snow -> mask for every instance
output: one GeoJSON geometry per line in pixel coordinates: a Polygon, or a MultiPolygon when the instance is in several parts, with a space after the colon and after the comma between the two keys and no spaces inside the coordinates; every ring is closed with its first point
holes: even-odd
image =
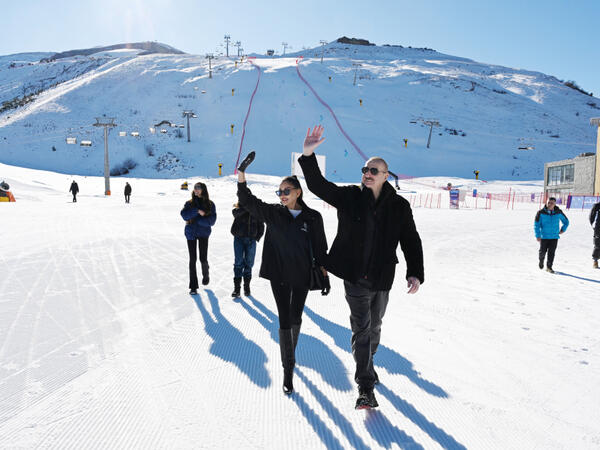
{"type": "MultiPolygon", "coordinates": [[[[400,182],[404,192],[443,192],[443,209],[414,208],[414,217],[424,245],[426,281],[415,296],[406,295],[402,252],[375,363],[382,383],[375,389],[380,408],[374,411],[355,411],[354,363],[350,350],[349,314],[341,280],[334,277],[330,296],[309,293],[297,354],[294,395],[286,397],[281,393],[282,373],[278,346],[276,309],[268,283],[257,277],[263,243],[258,247],[251,297],[231,300],[233,252],[230,230],[236,185],[235,177],[204,178],[219,215],[208,245],[212,283],[195,298],[188,296],[187,253],[179,210],[191,193],[178,189],[183,179],[127,179],[134,187],[130,205],[120,196],[126,179],[111,178],[112,197],[103,196],[103,178],[67,175],[0,164],[0,176],[8,182],[18,202],[1,204],[0,217],[3,241],[0,253],[0,448],[565,448],[591,449],[600,447],[600,365],[598,292],[600,271],[591,269],[592,232],[585,211],[567,211],[571,225],[558,244],[554,276],[537,268],[537,244],[533,235],[533,219],[538,203],[518,204],[514,210],[495,204],[492,209],[447,209],[447,193],[434,188],[448,183],[506,193],[510,184],[443,177],[400,182]],[[74,177],[82,190],[76,203],[71,203],[68,188],[74,177]]],[[[273,202],[280,177],[250,174],[249,185],[256,195],[273,202]]],[[[306,201],[322,213],[330,245],[338,223],[335,212],[305,190],[306,201]]],[[[541,182],[525,182],[509,187],[523,193],[541,191],[541,182]]]]}
{"type": "Polygon", "coordinates": [[[103,174],[103,130],[92,126],[98,116],[114,117],[119,127],[110,133],[111,168],[133,158],[138,164],[130,175],[139,178],[178,178],[190,176],[215,176],[221,163],[225,173],[232,174],[240,147],[245,151],[259,150],[270,157],[256,162],[257,172],[276,176],[289,170],[289,157],[309,125],[323,124],[328,131],[325,155],[332,170],[328,175],[336,181],[352,182],[362,158],[349,139],[366,154],[384,156],[395,173],[411,176],[449,176],[468,177],[477,168],[484,179],[525,180],[541,178],[544,162],[565,159],[593,149],[596,130],[589,125],[589,118],[598,115],[600,101],[569,88],[554,77],[537,72],[486,64],[426,49],[377,46],[360,46],[332,43],[325,46],[323,65],[320,61],[321,47],[271,59],[258,55],[252,62],[263,70],[242,144],[242,127],[259,72],[246,60],[236,65],[233,57],[212,59],[213,78],[208,77],[208,61],[204,55],[140,55],[137,50],[102,51],[88,57],[80,56],[42,63],[36,58],[46,53],[0,56],[0,103],[40,91],[32,102],[0,113],[0,163],[86,176],[103,174]],[[187,143],[186,132],[150,133],[149,128],[163,119],[183,124],[182,111],[191,109],[199,116],[191,121],[191,142],[187,143]],[[91,149],[67,144],[67,136],[94,141],[91,149]],[[319,102],[295,70],[300,60],[300,72],[332,111],[319,102]],[[434,128],[430,149],[426,147],[429,129],[426,120],[438,120],[442,126],[434,128]],[[528,153],[517,150],[525,142],[536,149],[528,153]],[[128,131],[128,137],[120,138],[117,131],[128,131]],[[360,63],[354,87],[355,63],[360,63]],[[332,113],[336,115],[344,131],[337,126],[332,113]],[[136,139],[129,134],[135,130],[141,134],[136,139]],[[402,139],[408,139],[408,147],[404,148],[402,139]]]}

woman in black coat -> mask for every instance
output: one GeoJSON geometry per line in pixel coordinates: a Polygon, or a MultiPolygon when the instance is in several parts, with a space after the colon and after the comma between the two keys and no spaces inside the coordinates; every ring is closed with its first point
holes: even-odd
{"type": "MultiPolygon", "coordinates": [[[[266,232],[263,247],[262,261],[259,276],[269,280],[278,310],[279,324],[279,342],[284,373],[283,392],[290,395],[293,391],[293,372],[295,364],[295,349],[300,331],[303,310],[310,284],[311,256],[311,246],[315,261],[326,276],[323,266],[327,250],[327,243],[321,214],[307,206],[302,199],[302,188],[296,176],[284,178],[276,192],[280,200],[280,204],[268,204],[255,197],[247,186],[244,171],[238,170],[238,196],[240,205],[258,220],[266,223],[266,232]]],[[[329,288],[321,293],[327,295],[329,288]]]]}

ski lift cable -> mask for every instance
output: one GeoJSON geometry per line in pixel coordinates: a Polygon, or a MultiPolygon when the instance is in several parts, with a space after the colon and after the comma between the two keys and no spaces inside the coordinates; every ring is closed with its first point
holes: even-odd
{"type": "Polygon", "coordinates": [[[470,134],[508,139],[515,139],[520,141],[524,141],[535,144],[537,142],[550,143],[565,144],[572,145],[595,146],[595,143],[566,141],[559,138],[547,139],[542,139],[535,137],[527,136],[529,137],[519,136],[515,136],[504,134],[487,133],[474,131],[470,131],[470,134]]]}

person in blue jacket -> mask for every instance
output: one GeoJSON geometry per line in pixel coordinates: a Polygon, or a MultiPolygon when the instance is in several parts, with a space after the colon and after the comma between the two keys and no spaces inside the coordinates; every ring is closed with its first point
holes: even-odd
{"type": "Polygon", "coordinates": [[[539,256],[539,268],[543,270],[544,264],[544,260],[547,252],[548,256],[546,266],[549,273],[554,273],[552,268],[559,235],[565,232],[569,226],[569,221],[565,214],[556,205],[556,199],[550,196],[545,207],[538,211],[535,217],[534,226],[535,236],[540,243],[539,256]]]}
{"type": "Polygon", "coordinates": [[[189,285],[191,295],[195,295],[199,286],[196,268],[197,253],[196,246],[198,247],[199,257],[202,269],[202,284],[206,286],[209,282],[209,266],[207,258],[208,242],[212,227],[216,223],[217,214],[215,204],[209,199],[209,195],[206,184],[199,182],[194,185],[191,199],[186,202],[181,212],[182,218],[186,221],[185,232],[189,254],[189,276],[190,280],[189,285]]]}

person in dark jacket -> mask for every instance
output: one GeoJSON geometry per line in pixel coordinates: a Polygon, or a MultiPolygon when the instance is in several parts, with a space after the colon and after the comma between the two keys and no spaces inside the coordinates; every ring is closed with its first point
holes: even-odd
{"type": "MultiPolygon", "coordinates": [[[[247,186],[242,165],[238,172],[238,196],[240,205],[258,220],[266,223],[266,230],[259,276],[269,280],[277,307],[279,320],[279,341],[282,364],[284,371],[283,392],[290,395],[293,391],[293,374],[295,363],[295,350],[299,337],[303,311],[310,284],[311,258],[311,248],[317,265],[327,275],[323,267],[327,248],[327,243],[321,214],[307,206],[302,197],[302,188],[297,178],[293,176],[284,178],[276,192],[281,204],[268,204],[255,197],[247,186]]],[[[327,295],[330,289],[325,289],[322,294],[327,295]]]]}
{"type": "Polygon", "coordinates": [[[337,209],[338,221],[337,234],[325,261],[325,269],[344,280],[346,300],[350,308],[350,319],[352,331],[352,350],[356,365],[355,380],[359,388],[359,396],[356,403],[356,409],[378,407],[374,394],[374,385],[379,381],[373,365],[373,357],[376,352],[380,339],[382,320],[385,313],[398,262],[396,251],[399,242],[407,264],[406,277],[410,294],[416,293],[424,281],[423,254],[421,240],[415,226],[409,202],[397,194],[394,189],[387,181],[389,175],[386,161],[377,157],[369,159],[364,166],[361,186],[339,186],[326,180],[320,172],[314,152],[315,148],[323,142],[323,127],[319,126],[308,132],[304,142],[303,155],[298,159],[310,191],[337,209]]]}
{"type": "Polygon", "coordinates": [[[73,180],[69,190],[69,192],[71,192],[73,196],[73,202],[77,202],[77,198],[76,197],[79,190],[78,184],[73,180]]]}
{"type": "Polygon", "coordinates": [[[132,192],[132,190],[131,186],[127,181],[124,190],[125,202],[128,203],[130,202],[130,196],[132,192]]]}
{"type": "Polygon", "coordinates": [[[198,247],[199,257],[202,269],[202,284],[206,286],[209,282],[209,266],[207,258],[208,243],[212,228],[216,221],[217,215],[215,204],[209,198],[209,194],[205,183],[198,182],[194,186],[191,199],[186,202],[181,212],[181,217],[186,221],[185,232],[189,254],[189,286],[191,295],[197,294],[198,284],[198,279],[196,269],[197,252],[195,247],[198,247]]]}
{"type": "Polygon", "coordinates": [[[234,219],[231,229],[231,233],[234,237],[234,289],[232,293],[232,297],[239,297],[240,293],[242,277],[244,281],[244,295],[248,296],[251,295],[250,284],[252,276],[252,268],[254,264],[256,245],[264,233],[264,224],[249,214],[249,212],[236,203],[232,211],[234,219]]]}
{"type": "Polygon", "coordinates": [[[600,258],[600,201],[592,207],[589,217],[590,223],[594,228],[593,242],[594,246],[592,255],[593,261],[593,267],[597,269],[598,267],[598,261],[600,258]]]}
{"type": "Polygon", "coordinates": [[[539,257],[539,268],[543,270],[544,264],[544,260],[547,254],[546,270],[551,273],[554,273],[553,268],[553,263],[557,246],[559,235],[564,233],[568,229],[569,221],[565,214],[556,206],[556,198],[550,197],[544,207],[536,213],[534,224],[534,230],[537,241],[540,242],[539,257]]]}

